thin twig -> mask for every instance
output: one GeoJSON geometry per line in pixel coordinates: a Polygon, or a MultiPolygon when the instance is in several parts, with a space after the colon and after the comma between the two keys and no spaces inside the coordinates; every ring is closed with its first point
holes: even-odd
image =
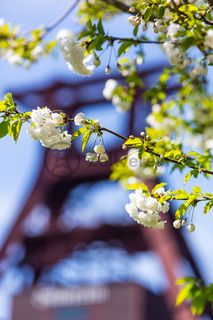
{"type": "MultiPolygon", "coordinates": [[[[193,169],[199,172],[200,173],[208,174],[213,175],[213,171],[208,170],[204,168],[197,167],[196,165],[188,165],[180,161],[173,159],[172,159],[168,157],[163,157],[163,160],[179,165],[188,167],[189,168],[193,169]]],[[[105,128],[102,128],[98,130],[101,131],[105,131],[110,133],[117,137],[123,139],[121,140],[127,141],[128,139],[128,138],[113,131],[109,129],[105,128]]],[[[162,155],[157,153],[157,152],[151,150],[147,147],[144,151],[146,152],[162,159],[162,155]]]]}
{"type": "Polygon", "coordinates": [[[124,141],[128,140],[128,138],[111,130],[103,127],[104,128],[100,128],[99,131],[105,131],[112,134],[113,135],[118,137],[119,138],[123,139],[124,141]]]}
{"type": "Polygon", "coordinates": [[[45,28],[45,31],[48,32],[52,31],[55,28],[63,21],[69,16],[76,7],[79,2],[79,0],[76,0],[64,13],[51,24],[45,28]]]}

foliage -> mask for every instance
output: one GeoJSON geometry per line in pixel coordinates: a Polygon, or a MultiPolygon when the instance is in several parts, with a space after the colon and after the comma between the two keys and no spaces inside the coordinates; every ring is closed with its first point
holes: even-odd
{"type": "Polygon", "coordinates": [[[182,278],[177,280],[177,284],[182,286],[182,287],[179,292],[176,300],[176,304],[177,306],[181,304],[186,301],[189,301],[191,304],[192,315],[199,315],[203,314],[206,305],[210,304],[209,305],[213,308],[213,283],[208,286],[204,286],[198,279],[190,277],[185,277],[187,278],[182,278]]]}
{"type": "MultiPolygon", "coordinates": [[[[191,179],[198,179],[202,175],[209,179],[213,174],[212,164],[213,134],[213,98],[208,86],[208,73],[213,63],[213,32],[212,5],[210,1],[190,1],[190,3],[180,0],[138,0],[134,1],[116,0],[92,0],[80,1],[76,0],[69,10],[50,26],[25,33],[19,29],[0,19],[0,57],[14,65],[27,67],[51,53],[58,43],[69,70],[83,76],[89,76],[103,63],[102,54],[108,54],[109,59],[105,69],[107,75],[111,74],[111,60],[114,55],[117,71],[121,76],[121,80],[108,79],[103,92],[104,97],[114,105],[119,112],[130,112],[136,97],[143,103],[144,98],[151,106],[151,112],[146,118],[146,127],[140,135],[127,137],[102,126],[98,119],[89,119],[81,112],[72,119],[62,112],[55,111],[43,106],[28,112],[22,113],[13,99],[12,94],[8,93],[0,103],[0,138],[10,135],[17,142],[23,123],[30,123],[28,131],[32,138],[40,141],[43,146],[58,150],[70,148],[73,140],[82,138],[82,154],[87,150],[90,139],[95,139],[95,149],[85,154],[86,161],[97,162],[108,162],[108,156],[104,146],[104,135],[106,131],[122,140],[123,157],[112,165],[111,179],[121,182],[125,189],[134,191],[130,196],[130,203],[126,206],[126,210],[134,220],[148,227],[157,225],[162,229],[166,220],[160,221],[160,209],[167,213],[171,202],[178,203],[174,225],[177,230],[184,225],[190,233],[195,230],[193,220],[194,210],[198,203],[203,203],[203,211],[205,215],[213,208],[213,194],[204,192],[197,185],[189,193],[183,188],[165,191],[164,181],[150,191],[146,185],[146,180],[161,176],[165,166],[169,167],[172,175],[176,171],[184,172],[183,186],[191,179]],[[147,90],[140,73],[146,56],[144,46],[160,46],[164,50],[168,63],[153,86],[147,90]],[[76,35],[69,30],[62,29],[49,43],[45,41],[46,36],[71,13],[76,8],[80,26],[76,35]],[[122,37],[122,27],[119,35],[109,34],[105,21],[125,12],[124,19],[129,27],[131,37],[122,37]],[[66,129],[69,122],[81,127],[70,134],[66,129]],[[88,62],[89,55],[93,59],[88,62]]],[[[184,285],[177,298],[177,305],[190,300],[193,315],[202,314],[207,303],[212,304],[212,285],[206,287],[195,278],[184,278],[177,283],[184,285]]]]}

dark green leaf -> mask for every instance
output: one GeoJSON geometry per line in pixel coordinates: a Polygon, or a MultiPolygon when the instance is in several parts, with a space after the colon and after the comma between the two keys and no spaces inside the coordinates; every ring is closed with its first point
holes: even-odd
{"type": "Polygon", "coordinates": [[[126,41],[122,43],[118,50],[118,56],[121,56],[122,54],[127,52],[132,45],[132,42],[128,41],[126,41]]]}
{"type": "Polygon", "coordinates": [[[105,34],[103,26],[102,21],[100,18],[97,26],[97,28],[98,32],[103,35],[105,34]]]}
{"type": "Polygon", "coordinates": [[[8,133],[8,127],[9,121],[2,121],[0,124],[0,138],[1,138],[7,135],[8,133]]]}

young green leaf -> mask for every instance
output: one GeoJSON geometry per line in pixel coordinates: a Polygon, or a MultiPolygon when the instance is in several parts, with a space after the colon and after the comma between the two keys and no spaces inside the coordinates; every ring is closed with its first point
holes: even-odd
{"type": "Polygon", "coordinates": [[[82,152],[84,152],[87,145],[92,134],[92,131],[87,131],[83,134],[82,141],[82,152]]]}

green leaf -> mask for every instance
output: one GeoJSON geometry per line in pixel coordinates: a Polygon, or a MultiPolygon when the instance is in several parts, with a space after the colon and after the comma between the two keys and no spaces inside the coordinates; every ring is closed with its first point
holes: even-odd
{"type": "Polygon", "coordinates": [[[188,284],[182,288],[180,290],[177,296],[176,301],[176,305],[178,306],[184,302],[185,301],[189,299],[190,299],[191,295],[191,291],[194,286],[194,283],[190,283],[188,284]]]}
{"type": "Polygon", "coordinates": [[[192,12],[190,13],[194,12],[194,13],[198,11],[198,9],[195,5],[189,4],[185,4],[187,5],[183,5],[179,7],[179,11],[187,13],[188,12],[192,12]]]}
{"type": "Polygon", "coordinates": [[[128,185],[127,190],[136,190],[140,189],[144,192],[148,194],[150,194],[148,187],[143,183],[134,183],[136,184],[132,184],[128,185]]]}
{"type": "Polygon", "coordinates": [[[183,215],[185,214],[187,210],[189,205],[188,205],[184,203],[180,205],[175,214],[176,219],[180,219],[182,215],[183,215]]]}
{"type": "Polygon", "coordinates": [[[123,144],[128,146],[129,145],[134,146],[135,145],[139,146],[142,145],[142,140],[140,138],[136,137],[137,138],[130,139],[130,138],[123,144]]]}
{"type": "Polygon", "coordinates": [[[74,140],[78,137],[80,136],[88,130],[88,128],[84,127],[83,127],[78,130],[74,132],[73,132],[72,136],[72,140],[74,140]]]}
{"type": "Polygon", "coordinates": [[[185,184],[189,181],[192,176],[193,172],[192,174],[192,171],[191,171],[185,175],[184,180],[184,184],[185,184]]]}
{"type": "Polygon", "coordinates": [[[211,201],[207,202],[205,206],[204,207],[203,213],[204,212],[206,214],[210,211],[213,206],[213,200],[209,200],[211,201]]]}
{"type": "Polygon", "coordinates": [[[178,189],[170,193],[173,195],[174,195],[176,200],[180,200],[188,197],[189,196],[187,192],[185,190],[181,189],[178,189]]]}
{"type": "Polygon", "coordinates": [[[165,11],[165,7],[162,5],[158,7],[158,15],[160,19],[162,19],[164,15],[165,11]]]}
{"type": "Polygon", "coordinates": [[[92,134],[92,131],[89,131],[85,132],[82,138],[82,152],[84,152],[87,145],[92,134]]]}
{"type": "Polygon", "coordinates": [[[145,22],[148,22],[152,14],[152,8],[151,7],[147,7],[144,12],[143,14],[143,18],[145,22]]]}
{"type": "Polygon", "coordinates": [[[15,120],[11,120],[9,126],[8,132],[10,136],[15,140],[13,141],[17,141],[19,136],[22,125],[23,124],[21,120],[19,119],[15,120]]]}
{"type": "Polygon", "coordinates": [[[11,93],[7,93],[4,97],[4,101],[3,99],[1,102],[0,108],[2,108],[4,112],[6,110],[8,111],[12,111],[14,110],[16,105],[14,101],[13,100],[12,94],[11,93]]]}
{"type": "Polygon", "coordinates": [[[203,313],[205,306],[206,301],[205,297],[201,291],[200,292],[199,291],[195,297],[193,297],[191,304],[191,308],[193,316],[194,315],[201,315],[203,313]]]}
{"type": "Polygon", "coordinates": [[[2,112],[6,110],[6,108],[5,101],[3,100],[1,101],[0,102],[0,112],[2,112]]]}
{"type": "Polygon", "coordinates": [[[166,186],[167,184],[168,183],[163,183],[165,182],[158,184],[152,189],[152,193],[153,193],[160,188],[166,186]]]}
{"type": "Polygon", "coordinates": [[[136,37],[138,33],[139,26],[138,25],[134,28],[133,33],[133,35],[136,37]]]}
{"type": "Polygon", "coordinates": [[[122,55],[122,54],[127,52],[132,45],[132,42],[130,41],[126,41],[122,43],[118,50],[118,57],[122,55]]]}
{"type": "Polygon", "coordinates": [[[178,285],[183,285],[190,282],[191,283],[196,283],[197,281],[197,279],[192,277],[185,277],[177,279],[175,283],[178,285]]]}
{"type": "Polygon", "coordinates": [[[9,121],[2,121],[0,124],[0,138],[1,138],[7,135],[8,133],[8,129],[9,121]]]}
{"type": "Polygon", "coordinates": [[[172,149],[174,150],[169,151],[164,154],[164,157],[171,158],[180,159],[180,156],[181,158],[183,154],[180,150],[176,149],[178,150],[172,149]]]}
{"type": "Polygon", "coordinates": [[[100,18],[97,26],[97,28],[98,32],[103,35],[105,34],[103,26],[102,21],[100,18]]]}
{"type": "Polygon", "coordinates": [[[183,48],[183,49],[187,50],[190,46],[194,45],[195,41],[195,40],[194,36],[188,36],[190,37],[186,37],[182,40],[181,44],[183,48]]]}
{"type": "Polygon", "coordinates": [[[87,23],[87,27],[89,30],[93,30],[93,26],[91,21],[90,19],[87,23]]]}
{"type": "Polygon", "coordinates": [[[198,194],[202,193],[202,191],[199,186],[195,186],[195,188],[194,186],[192,190],[194,193],[198,193],[198,194]]]}

